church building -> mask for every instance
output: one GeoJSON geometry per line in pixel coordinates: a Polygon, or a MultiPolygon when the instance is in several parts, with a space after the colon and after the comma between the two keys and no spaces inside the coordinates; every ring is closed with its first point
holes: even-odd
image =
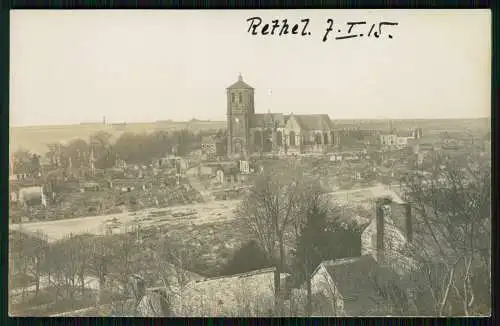
{"type": "Polygon", "coordinates": [[[338,136],[334,130],[334,125],[327,114],[294,115],[293,113],[286,115],[282,113],[255,113],[254,96],[254,88],[243,81],[241,74],[237,81],[227,88],[227,152],[229,157],[247,157],[253,154],[273,153],[280,154],[326,153],[334,149],[339,143],[338,136]]]}

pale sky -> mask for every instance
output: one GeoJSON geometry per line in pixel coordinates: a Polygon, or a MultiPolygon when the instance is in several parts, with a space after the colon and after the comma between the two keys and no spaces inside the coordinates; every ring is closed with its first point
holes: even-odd
{"type": "Polygon", "coordinates": [[[225,88],[236,81],[240,71],[246,82],[255,88],[255,112],[310,113],[326,113],[333,119],[408,118],[462,118],[490,116],[491,72],[491,15],[489,10],[330,10],[200,11],[28,11],[11,11],[11,70],[10,125],[58,124],[101,121],[104,115],[109,122],[144,122],[171,119],[175,120],[200,119],[225,120],[226,98],[225,88]],[[259,16],[265,21],[287,18],[290,25],[304,18],[310,18],[309,29],[311,35],[256,36],[249,34],[247,18],[259,16]],[[337,28],[345,29],[347,21],[367,21],[367,26],[355,29],[367,35],[371,24],[386,21],[399,22],[398,26],[385,28],[394,37],[338,39],[337,28]],[[330,32],[328,42],[322,42],[329,18],[334,19],[334,31],[330,32]]]}

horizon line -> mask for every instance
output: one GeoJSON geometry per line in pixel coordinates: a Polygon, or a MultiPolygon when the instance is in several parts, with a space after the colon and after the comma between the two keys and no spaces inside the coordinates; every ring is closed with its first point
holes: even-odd
{"type": "MultiPolygon", "coordinates": [[[[45,124],[27,124],[9,125],[9,128],[43,127],[49,127],[56,126],[60,127],[65,126],[92,125],[110,126],[120,124],[128,124],[132,125],[137,124],[151,124],[174,123],[213,123],[226,122],[226,120],[218,120],[194,118],[196,120],[173,120],[169,119],[150,121],[136,121],[132,122],[124,121],[117,121],[102,123],[102,121],[76,122],[45,124]]],[[[393,118],[389,117],[371,118],[338,118],[334,119],[330,118],[333,122],[338,121],[379,121],[384,120],[403,121],[408,120],[412,121],[433,120],[470,120],[491,119],[491,116],[484,116],[480,117],[439,117],[431,118],[427,117],[417,118],[393,118]]],[[[296,115],[302,115],[301,113],[296,115]]]]}

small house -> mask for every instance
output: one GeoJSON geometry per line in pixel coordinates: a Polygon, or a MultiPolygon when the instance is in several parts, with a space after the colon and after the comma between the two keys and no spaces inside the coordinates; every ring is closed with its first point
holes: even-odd
{"type": "MultiPolygon", "coordinates": [[[[196,280],[189,283],[182,289],[180,295],[175,297],[172,307],[174,316],[186,316],[197,317],[208,316],[219,317],[244,316],[249,317],[272,316],[272,308],[274,304],[274,268],[267,268],[246,273],[220,277],[210,278],[202,280],[196,280]]],[[[280,276],[283,287],[281,291],[286,291],[285,285],[288,274],[282,273],[280,276]]]]}
{"type": "MultiPolygon", "coordinates": [[[[393,314],[393,308],[394,302],[385,296],[386,288],[399,286],[398,277],[389,269],[381,267],[371,255],[365,255],[359,257],[340,259],[322,262],[313,273],[311,279],[311,287],[313,298],[313,316],[383,316],[393,314]]],[[[303,284],[302,288],[307,287],[303,284]]]]}
{"type": "Polygon", "coordinates": [[[40,206],[45,207],[46,207],[46,197],[43,190],[43,187],[39,186],[41,187],[33,187],[23,188],[19,190],[19,196],[18,198],[20,203],[28,207],[40,206]]]}

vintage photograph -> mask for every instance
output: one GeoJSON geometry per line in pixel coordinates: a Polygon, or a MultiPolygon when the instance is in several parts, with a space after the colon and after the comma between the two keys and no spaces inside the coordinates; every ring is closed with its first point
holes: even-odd
{"type": "Polygon", "coordinates": [[[491,13],[487,10],[239,10],[182,11],[16,10],[11,11],[10,49],[9,298],[10,316],[187,317],[230,317],[491,316],[491,13]]]}

